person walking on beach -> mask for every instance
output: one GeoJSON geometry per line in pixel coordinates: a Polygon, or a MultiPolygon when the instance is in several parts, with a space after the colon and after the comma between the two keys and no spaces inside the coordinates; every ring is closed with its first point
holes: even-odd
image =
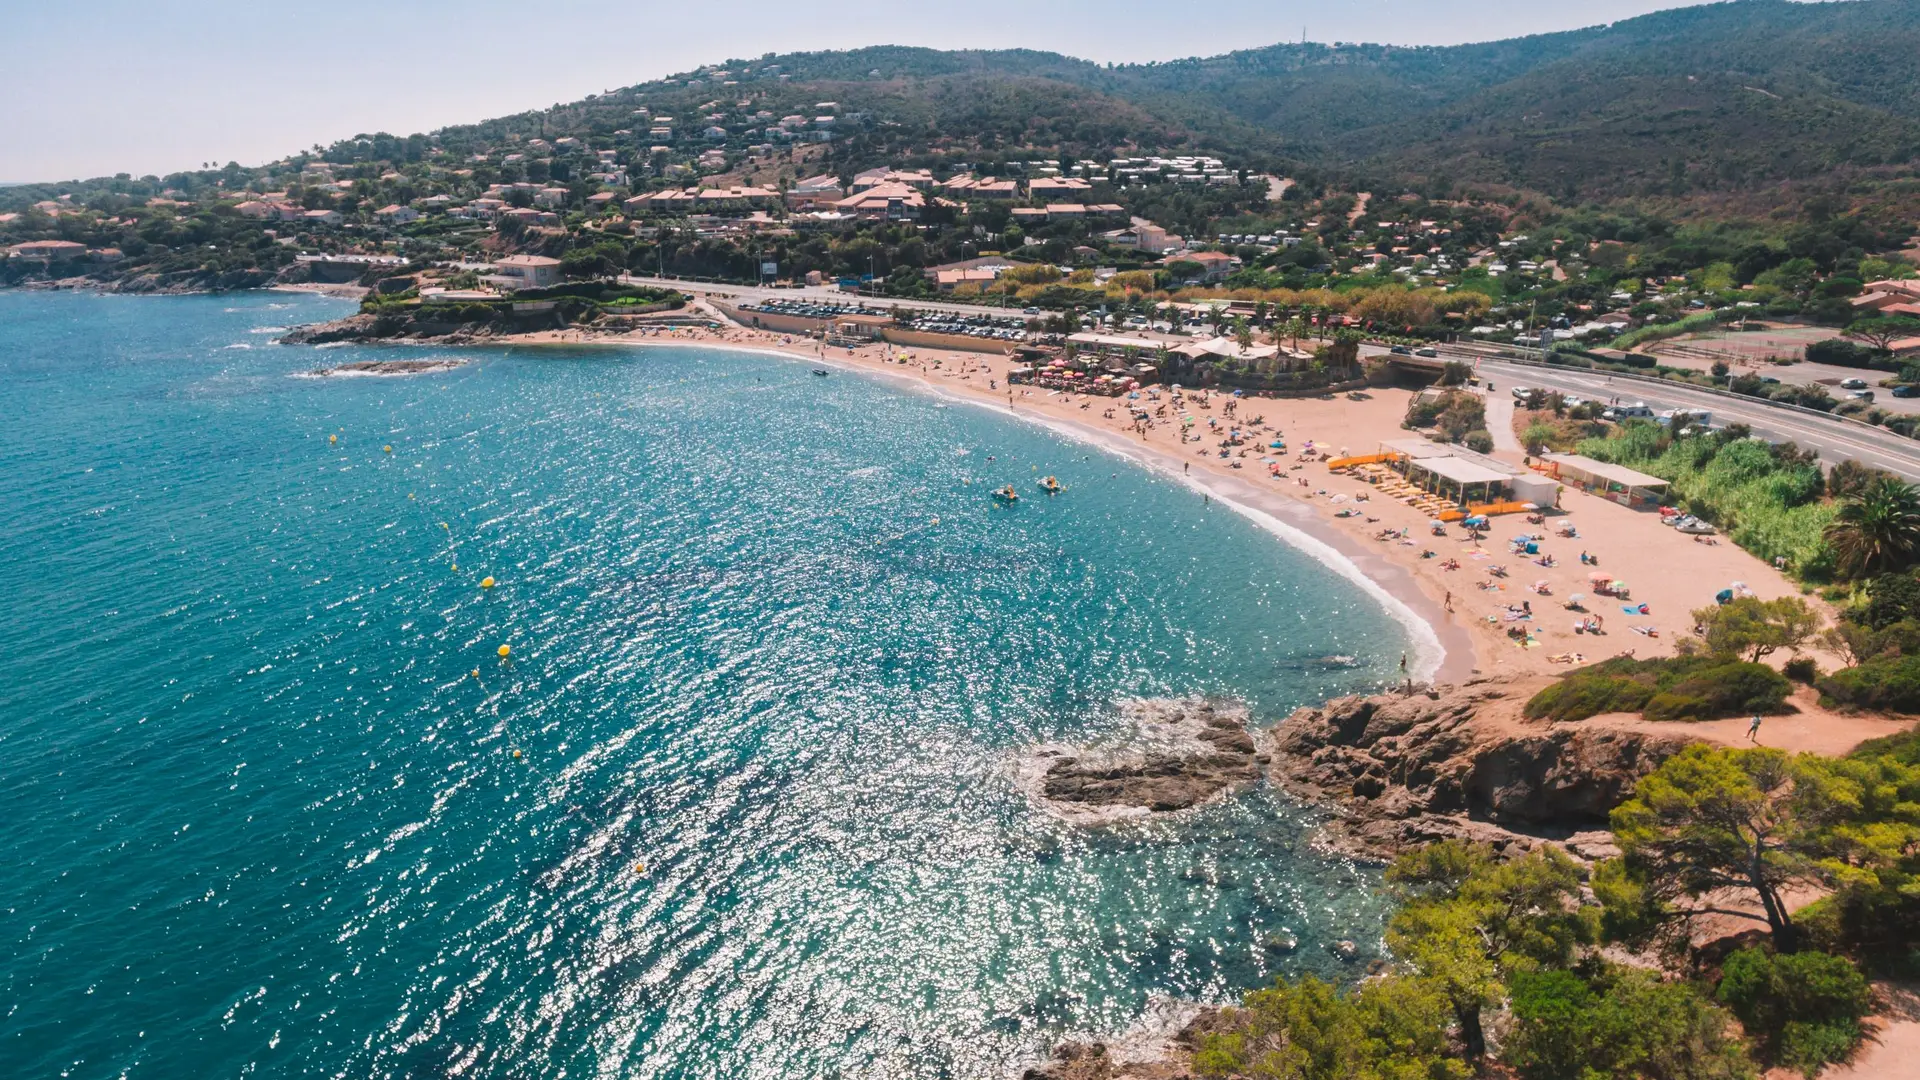
{"type": "Polygon", "coordinates": [[[1757,744],[1757,735],[1762,723],[1762,716],[1756,713],[1751,720],[1748,733],[1749,740],[1757,744]]]}
{"type": "Polygon", "coordinates": [[[1443,603],[1444,612],[1453,613],[1453,598],[1451,592],[1447,591],[1443,603]]]}

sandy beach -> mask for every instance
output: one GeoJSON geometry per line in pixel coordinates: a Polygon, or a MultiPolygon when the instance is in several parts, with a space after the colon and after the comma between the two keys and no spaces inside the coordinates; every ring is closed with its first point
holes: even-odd
{"type": "MultiPolygon", "coordinates": [[[[1281,400],[1184,393],[1181,406],[1144,425],[1133,423],[1122,399],[1008,385],[1006,356],[874,345],[850,349],[736,326],[725,330],[665,329],[642,335],[570,330],[515,337],[514,344],[704,345],[755,349],[811,362],[871,372],[1052,427],[1189,484],[1208,513],[1212,503],[1247,515],[1367,587],[1425,640],[1427,655],[1410,658],[1411,677],[1451,682],[1476,674],[1547,675],[1630,652],[1639,657],[1672,655],[1674,642],[1691,628],[1690,611],[1712,605],[1715,594],[1739,581],[1763,598],[1801,594],[1792,580],[1727,541],[1710,545],[1662,526],[1655,516],[1570,489],[1563,492],[1560,512],[1535,526],[1519,514],[1494,518],[1490,534],[1476,544],[1457,526],[1435,536],[1432,519],[1354,477],[1332,474],[1323,462],[1303,460],[1303,449],[1370,454],[1384,440],[1408,437],[1401,424],[1411,393],[1379,388],[1360,401],[1341,397],[1281,400]],[[1629,585],[1632,603],[1593,595],[1589,575],[1599,570],[1629,585]],[[1248,444],[1221,458],[1219,441],[1233,425],[1242,427],[1248,444]],[[1520,534],[1546,535],[1532,556],[1513,553],[1508,542],[1520,534]],[[1199,441],[1182,441],[1179,415],[1192,416],[1199,441]],[[1598,617],[1601,632],[1576,631],[1575,623],[1598,617]],[[1262,449],[1277,435],[1287,444],[1285,452],[1262,449]],[[1581,595],[1584,612],[1564,608],[1573,595],[1581,595]],[[1528,633],[1524,645],[1508,632],[1515,626],[1528,633]],[[1568,524],[1575,536],[1557,535],[1568,524]]],[[[1135,402],[1151,410],[1173,403],[1166,387],[1135,402]]],[[[1494,455],[1519,465],[1520,452],[1505,448],[1494,455]]]]}

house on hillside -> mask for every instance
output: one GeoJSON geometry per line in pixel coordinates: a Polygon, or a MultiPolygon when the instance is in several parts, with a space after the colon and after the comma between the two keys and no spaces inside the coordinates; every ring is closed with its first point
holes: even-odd
{"type": "Polygon", "coordinates": [[[540,288],[557,284],[560,279],[561,262],[557,259],[541,256],[519,254],[505,257],[492,264],[493,274],[480,278],[483,282],[511,290],[540,288]]]}
{"type": "Polygon", "coordinates": [[[56,261],[76,259],[86,254],[85,245],[77,242],[58,240],[40,240],[21,243],[10,249],[10,256],[18,258],[29,258],[56,261]]]}
{"type": "Polygon", "coordinates": [[[846,197],[847,193],[833,174],[822,174],[799,181],[786,192],[785,200],[788,207],[797,211],[814,210],[828,207],[846,197]]]}
{"type": "Polygon", "coordinates": [[[1197,280],[1202,283],[1215,283],[1224,280],[1238,266],[1238,260],[1221,252],[1201,251],[1170,255],[1162,260],[1164,266],[1184,262],[1198,263],[1202,268],[1202,272],[1197,280]]]}
{"type": "Polygon", "coordinates": [[[345,219],[338,211],[329,209],[317,209],[307,211],[301,216],[307,224],[319,226],[340,226],[345,219]]]}
{"type": "Polygon", "coordinates": [[[387,223],[394,225],[401,225],[417,220],[420,216],[419,212],[407,206],[399,204],[393,204],[376,211],[376,217],[387,223]]]}
{"type": "Polygon", "coordinates": [[[778,193],[769,189],[752,186],[734,185],[726,188],[710,188],[697,191],[694,204],[696,209],[707,211],[720,210],[740,211],[768,206],[778,199],[778,193]]]}
{"type": "Polygon", "coordinates": [[[919,219],[925,207],[925,196],[917,189],[904,184],[890,182],[870,187],[832,204],[836,211],[867,220],[914,221],[919,219]]]}

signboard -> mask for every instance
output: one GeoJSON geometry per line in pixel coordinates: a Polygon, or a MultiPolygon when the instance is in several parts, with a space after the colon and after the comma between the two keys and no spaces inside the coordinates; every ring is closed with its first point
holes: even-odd
{"type": "Polygon", "coordinates": [[[774,261],[766,261],[761,263],[760,270],[761,275],[765,277],[772,277],[777,276],[778,270],[778,263],[774,261]]]}

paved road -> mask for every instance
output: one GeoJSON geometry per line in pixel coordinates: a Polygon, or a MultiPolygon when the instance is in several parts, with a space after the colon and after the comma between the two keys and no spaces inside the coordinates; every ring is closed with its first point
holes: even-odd
{"type": "MultiPolygon", "coordinates": [[[[1886,430],[1740,398],[1724,397],[1674,383],[1654,383],[1610,378],[1603,374],[1575,369],[1543,368],[1506,363],[1467,351],[1446,350],[1452,357],[1472,363],[1505,394],[1515,385],[1562,391],[1593,399],[1621,398],[1644,401],[1658,409],[1680,407],[1711,409],[1717,423],[1740,422],[1749,425],[1755,434],[1778,441],[1791,441],[1816,451],[1826,464],[1852,459],[1920,483],[1920,441],[1906,439],[1886,430]]],[[[863,299],[831,288],[773,289],[636,276],[622,279],[636,284],[664,286],[699,295],[732,297],[748,301],[779,298],[850,302],[863,299]]],[[[924,301],[903,302],[882,298],[864,300],[874,307],[904,306],[962,314],[1017,314],[1017,310],[955,303],[924,301]]],[[[1362,352],[1368,356],[1384,354],[1386,349],[1367,346],[1362,352]]]]}
{"type": "Polygon", "coordinates": [[[1591,371],[1542,368],[1487,359],[1479,360],[1479,374],[1495,383],[1498,393],[1510,393],[1512,386],[1522,386],[1572,393],[1590,399],[1607,400],[1615,397],[1646,402],[1655,408],[1699,408],[1711,410],[1718,425],[1736,421],[1750,426],[1756,435],[1779,441],[1788,440],[1817,451],[1826,464],[1851,459],[1901,475],[1911,482],[1920,482],[1920,443],[1881,429],[1705,392],[1678,384],[1654,384],[1631,379],[1616,379],[1591,371]]]}

